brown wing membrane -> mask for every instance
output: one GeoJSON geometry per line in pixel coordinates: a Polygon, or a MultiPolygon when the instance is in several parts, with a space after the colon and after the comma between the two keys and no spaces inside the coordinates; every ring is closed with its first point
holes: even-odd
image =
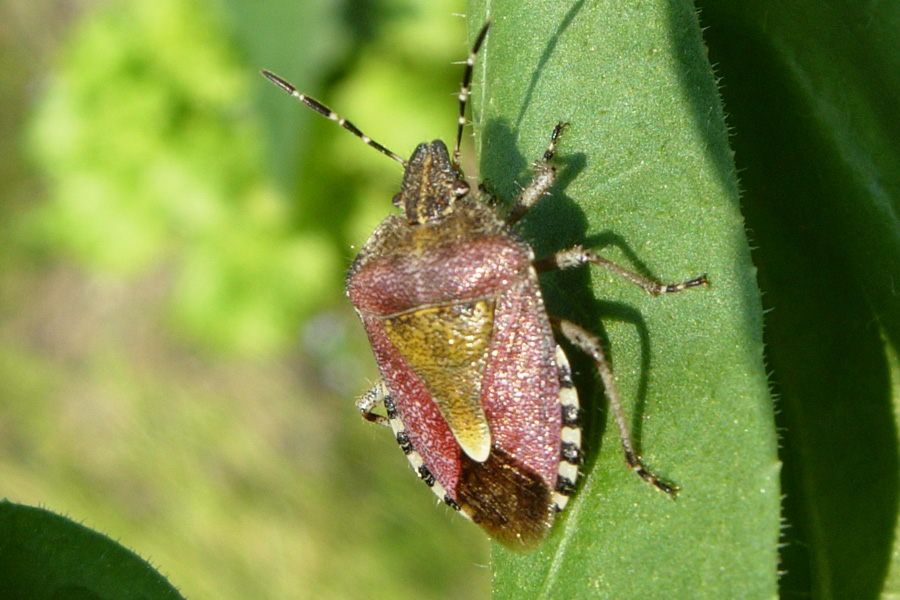
{"type": "Polygon", "coordinates": [[[553,521],[551,491],[537,474],[527,469],[500,448],[494,446],[486,462],[478,463],[463,455],[461,479],[457,491],[457,500],[463,512],[484,529],[496,540],[512,548],[528,550],[545,538],[553,521]]]}

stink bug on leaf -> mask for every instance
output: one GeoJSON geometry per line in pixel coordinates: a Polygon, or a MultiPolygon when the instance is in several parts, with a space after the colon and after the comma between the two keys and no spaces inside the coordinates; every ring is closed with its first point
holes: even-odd
{"type": "Polygon", "coordinates": [[[459,126],[452,155],[441,140],[419,144],[408,161],[363,134],[356,126],[270,72],[262,71],[267,78],[314,110],[333,120],[405,167],[402,184],[392,203],[403,212],[386,217],[367,241],[350,268],[345,289],[365,328],[383,378],[356,403],[364,419],[390,427],[414,469],[442,501],[480,525],[495,539],[513,548],[531,549],[547,535],[556,513],[565,507],[576,482],[582,454],[579,403],[566,355],[554,339],[553,329],[594,359],[619,431],[627,465],[649,483],[673,497],[677,489],[645,468],[635,450],[609,364],[599,338],[571,322],[547,316],[537,274],[591,263],[607,268],[657,297],[707,283],[704,275],[679,284],[660,284],[621,267],[579,246],[536,261],[530,244],[512,227],[551,187],[557,175],[551,161],[566,123],[556,124],[543,157],[533,164],[533,181],[523,189],[505,216],[471,190],[460,168],[460,145],[475,58],[488,33],[489,23],[482,28],[467,59],[459,99],[459,126]],[[384,403],[386,417],[372,411],[384,403]]]}

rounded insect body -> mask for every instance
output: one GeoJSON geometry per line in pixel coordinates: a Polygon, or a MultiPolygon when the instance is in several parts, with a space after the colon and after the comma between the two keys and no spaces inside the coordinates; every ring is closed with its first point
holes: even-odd
{"type": "Polygon", "coordinates": [[[404,166],[403,182],[393,202],[404,214],[388,216],[370,237],[352,265],[346,281],[347,294],[364,324],[382,379],[356,402],[363,418],[392,428],[400,447],[421,479],[447,504],[479,524],[495,539],[518,550],[532,548],[548,534],[556,512],[564,508],[574,488],[581,459],[581,435],[578,398],[566,356],[554,339],[554,329],[595,360],[621,439],[627,465],[646,481],[673,496],[677,490],[643,467],[634,447],[612,373],[599,339],[574,323],[547,316],[537,274],[592,263],[614,272],[656,296],[707,283],[704,275],[678,284],[661,284],[617,265],[580,246],[537,260],[529,244],[512,227],[539,200],[547,195],[557,176],[551,161],[565,122],[554,127],[546,153],[533,165],[533,180],[512,203],[505,218],[471,192],[459,166],[459,148],[474,59],[489,30],[484,25],[467,60],[460,95],[459,127],[453,155],[440,140],[418,145],[408,162],[372,139],[319,102],[304,95],[282,79],[264,70],[263,75],[316,111],[354,133],[366,143],[404,166]],[[382,403],[388,416],[373,412],[382,403]]]}
{"type": "MultiPolygon", "coordinates": [[[[562,508],[556,488],[571,489],[572,482],[558,486],[562,432],[560,369],[556,342],[543,304],[530,246],[485,204],[468,198],[459,200],[454,209],[424,222],[393,216],[383,222],[362,249],[347,278],[347,293],[363,321],[386,388],[384,401],[391,404],[391,425],[414,467],[441,499],[484,527],[494,538],[513,545],[530,546],[544,537],[551,524],[554,508],[562,508]]],[[[570,403],[577,407],[577,396],[569,385],[570,403]]]]}

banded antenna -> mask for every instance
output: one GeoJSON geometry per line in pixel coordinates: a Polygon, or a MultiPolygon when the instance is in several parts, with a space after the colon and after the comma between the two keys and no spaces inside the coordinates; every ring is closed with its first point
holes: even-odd
{"type": "Polygon", "coordinates": [[[351,122],[341,117],[328,107],[317,100],[300,92],[292,85],[282,78],[267,70],[260,71],[266,78],[313,110],[331,120],[336,122],[342,127],[360,138],[363,142],[406,167],[408,162],[381,144],[367,136],[351,122]]]}
{"type": "MultiPolygon", "coordinates": [[[[383,145],[369,137],[351,122],[343,118],[321,102],[300,92],[293,85],[270,71],[264,69],[260,72],[274,84],[316,112],[335,122],[361,139],[365,143],[407,168],[407,161],[383,145]]],[[[454,166],[459,167],[461,141],[465,124],[465,111],[470,92],[470,86],[476,57],[485,39],[491,24],[488,20],[480,31],[465,63],[465,68],[461,87],[458,96],[459,106],[458,129],[452,159],[454,166]]]]}

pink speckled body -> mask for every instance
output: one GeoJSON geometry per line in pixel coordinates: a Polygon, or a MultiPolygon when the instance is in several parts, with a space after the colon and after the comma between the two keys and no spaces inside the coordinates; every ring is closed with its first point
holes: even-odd
{"type": "Polygon", "coordinates": [[[459,198],[442,216],[422,223],[394,215],[382,222],[355,260],[347,279],[347,293],[362,320],[396,412],[412,444],[435,479],[462,511],[501,540],[510,522],[521,540],[522,521],[535,531],[526,538],[542,538],[552,522],[552,493],[558,483],[562,419],[559,402],[560,382],[555,355],[557,348],[543,302],[529,244],[502,221],[492,208],[470,197],[459,198]],[[491,450],[487,460],[477,461],[466,455],[436,403],[448,390],[431,387],[410,363],[419,364],[395,345],[385,326],[397,318],[437,307],[447,308],[445,318],[465,320],[465,310],[476,304],[492,309],[491,327],[471,331],[472,336],[490,335],[483,361],[473,379],[478,381],[480,403],[490,429],[491,450]],[[458,308],[459,317],[449,314],[458,308]],[[499,472],[513,477],[497,477],[499,472]]]}
{"type": "Polygon", "coordinates": [[[398,413],[423,461],[454,498],[462,469],[458,444],[436,407],[432,396],[442,390],[429,390],[385,335],[382,319],[427,307],[452,305],[486,300],[495,306],[493,330],[488,360],[481,381],[481,400],[491,428],[495,444],[539,476],[551,490],[557,478],[561,417],[557,398],[559,390],[554,354],[556,346],[543,304],[537,278],[531,266],[531,249],[524,240],[504,227],[489,208],[479,203],[466,203],[438,224],[410,225],[403,219],[391,215],[364,247],[347,280],[347,293],[364,323],[381,372],[391,392],[398,413]],[[452,233],[464,230],[474,232],[466,239],[457,239],[452,233]],[[439,243],[415,244],[424,234],[439,243]]]}

